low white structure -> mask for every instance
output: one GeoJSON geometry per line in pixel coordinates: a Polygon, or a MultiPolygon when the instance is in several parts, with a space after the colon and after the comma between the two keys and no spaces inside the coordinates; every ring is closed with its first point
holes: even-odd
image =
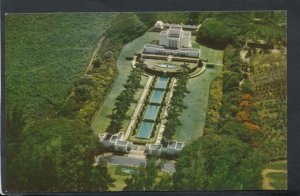
{"type": "Polygon", "coordinates": [[[176,24],[164,23],[161,21],[157,21],[154,26],[154,28],[160,29],[172,27],[180,27],[184,29],[192,30],[193,31],[197,31],[200,27],[202,25],[192,25],[176,24]]]}
{"type": "Polygon", "coordinates": [[[124,152],[128,152],[130,151],[132,146],[132,142],[129,142],[121,139],[123,135],[123,132],[119,132],[119,133],[113,135],[108,133],[102,134],[104,135],[99,135],[100,141],[106,148],[110,148],[116,150],[114,151],[124,152]]]}
{"type": "Polygon", "coordinates": [[[180,48],[176,50],[168,49],[158,45],[147,44],[144,46],[143,53],[148,54],[165,55],[171,55],[175,56],[188,57],[199,58],[200,56],[200,49],[190,48],[180,48]]]}
{"type": "Polygon", "coordinates": [[[162,151],[162,145],[160,144],[146,144],[146,152],[151,155],[160,155],[162,151]]]}
{"type": "Polygon", "coordinates": [[[124,152],[128,152],[130,151],[132,146],[132,142],[124,141],[125,140],[120,140],[118,139],[115,144],[114,149],[115,151],[124,152]]]}
{"type": "Polygon", "coordinates": [[[175,141],[171,140],[172,141],[169,141],[167,146],[165,149],[164,147],[162,152],[164,152],[169,155],[175,155],[177,154],[183,149],[184,145],[182,142],[175,141]]]}
{"type": "Polygon", "coordinates": [[[157,21],[154,26],[155,28],[159,29],[163,29],[164,27],[164,23],[161,21],[157,21]]]}
{"type": "Polygon", "coordinates": [[[191,32],[189,31],[183,31],[182,27],[171,27],[167,30],[163,31],[160,32],[160,37],[159,44],[168,48],[176,48],[174,49],[181,48],[190,48],[191,46],[191,32]]]}
{"type": "Polygon", "coordinates": [[[151,155],[159,155],[163,154],[172,155],[176,155],[183,149],[184,145],[184,143],[172,140],[170,141],[169,141],[166,147],[162,147],[164,146],[161,144],[147,144],[146,147],[146,152],[151,155]]]}
{"type": "MultiPolygon", "coordinates": [[[[133,146],[133,143],[122,139],[123,133],[124,132],[120,132],[115,135],[107,133],[99,135],[100,142],[107,148],[114,150],[114,151],[127,153],[130,152],[133,146]]],[[[171,155],[176,155],[183,149],[184,145],[184,143],[172,140],[168,142],[167,146],[164,147],[162,144],[146,144],[146,146],[145,150],[147,154],[152,155],[158,155],[158,156],[162,154],[171,155]]]]}

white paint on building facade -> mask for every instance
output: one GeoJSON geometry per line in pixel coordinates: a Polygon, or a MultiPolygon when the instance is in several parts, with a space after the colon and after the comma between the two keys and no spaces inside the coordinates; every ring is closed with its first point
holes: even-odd
{"type": "Polygon", "coordinates": [[[114,151],[124,152],[128,152],[130,151],[132,146],[132,142],[131,142],[124,140],[121,139],[123,135],[123,132],[119,132],[119,133],[113,135],[108,133],[102,134],[104,135],[99,135],[100,142],[107,148],[110,148],[116,150],[114,151]]]}
{"type": "Polygon", "coordinates": [[[163,31],[160,32],[160,36],[159,45],[165,46],[167,48],[171,48],[175,49],[182,48],[190,48],[191,46],[191,32],[189,31],[182,31],[184,30],[180,27],[171,27],[167,30],[163,31]]]}
{"type": "Polygon", "coordinates": [[[162,46],[149,44],[147,44],[144,46],[143,53],[155,54],[160,55],[171,55],[175,56],[190,57],[199,58],[200,54],[200,50],[199,49],[191,48],[181,48],[176,50],[168,49],[167,49],[162,46]]]}
{"type": "Polygon", "coordinates": [[[200,25],[193,25],[177,24],[164,23],[161,21],[157,21],[154,26],[154,28],[160,29],[172,27],[183,27],[181,28],[186,29],[196,31],[202,26],[200,25]]]}
{"type": "MultiPolygon", "coordinates": [[[[200,49],[194,48],[190,48],[192,47],[191,40],[191,31],[187,31],[183,30],[183,26],[188,27],[192,29],[197,29],[200,27],[199,26],[171,24],[169,24],[168,23],[169,27],[167,30],[162,30],[160,33],[159,45],[147,44],[144,46],[143,53],[149,54],[160,55],[170,55],[183,57],[200,58],[200,49]]],[[[163,29],[165,24],[160,21],[157,21],[154,28],[163,29]]]]}

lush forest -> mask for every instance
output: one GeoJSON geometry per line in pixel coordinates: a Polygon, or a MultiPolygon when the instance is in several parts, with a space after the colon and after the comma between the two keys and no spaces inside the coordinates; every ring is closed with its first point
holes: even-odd
{"type": "Polygon", "coordinates": [[[23,108],[25,117],[29,121],[40,117],[51,116],[55,113],[69,93],[70,87],[77,78],[81,76],[93,53],[98,39],[102,36],[105,30],[109,25],[113,16],[112,14],[85,14],[8,14],[5,18],[5,50],[6,70],[5,75],[6,107],[6,111],[11,111],[15,106],[23,108]]]}
{"type": "Polygon", "coordinates": [[[237,46],[243,45],[248,38],[254,41],[264,40],[268,44],[280,44],[278,43],[286,44],[286,13],[283,11],[271,11],[269,12],[237,12],[229,14],[225,12],[209,13],[209,17],[205,18],[201,24],[201,27],[198,33],[197,40],[200,43],[212,47],[216,48],[223,49],[229,44],[233,44],[237,46]]]}

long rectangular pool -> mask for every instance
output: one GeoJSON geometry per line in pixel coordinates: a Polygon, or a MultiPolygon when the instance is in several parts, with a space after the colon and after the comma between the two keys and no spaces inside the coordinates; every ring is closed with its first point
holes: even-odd
{"type": "Polygon", "coordinates": [[[148,139],[151,137],[151,134],[153,130],[154,126],[154,122],[143,121],[136,136],[137,138],[148,139]]]}
{"type": "Polygon", "coordinates": [[[152,103],[161,104],[165,91],[156,89],[154,89],[150,100],[149,102],[152,103]]]}
{"type": "Polygon", "coordinates": [[[159,77],[156,84],[155,88],[158,89],[166,89],[168,82],[168,77],[159,77]]]}
{"type": "Polygon", "coordinates": [[[164,94],[167,87],[168,81],[169,79],[166,77],[159,77],[156,83],[155,89],[153,91],[149,103],[145,112],[144,118],[139,128],[137,135],[135,136],[136,138],[149,139],[151,136],[151,134],[154,129],[155,121],[157,117],[161,105],[160,105],[163,99],[164,94]]]}
{"type": "Polygon", "coordinates": [[[155,121],[156,118],[159,110],[160,106],[156,105],[153,105],[149,104],[147,108],[145,113],[144,120],[147,119],[145,120],[150,120],[155,121]]]}

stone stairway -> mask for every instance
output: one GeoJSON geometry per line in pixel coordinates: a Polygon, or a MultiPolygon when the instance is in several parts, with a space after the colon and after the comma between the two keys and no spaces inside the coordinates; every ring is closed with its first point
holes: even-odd
{"type": "Polygon", "coordinates": [[[131,150],[129,154],[128,153],[128,157],[141,159],[145,159],[146,157],[144,152],[145,150],[145,146],[134,145],[131,150]]]}

